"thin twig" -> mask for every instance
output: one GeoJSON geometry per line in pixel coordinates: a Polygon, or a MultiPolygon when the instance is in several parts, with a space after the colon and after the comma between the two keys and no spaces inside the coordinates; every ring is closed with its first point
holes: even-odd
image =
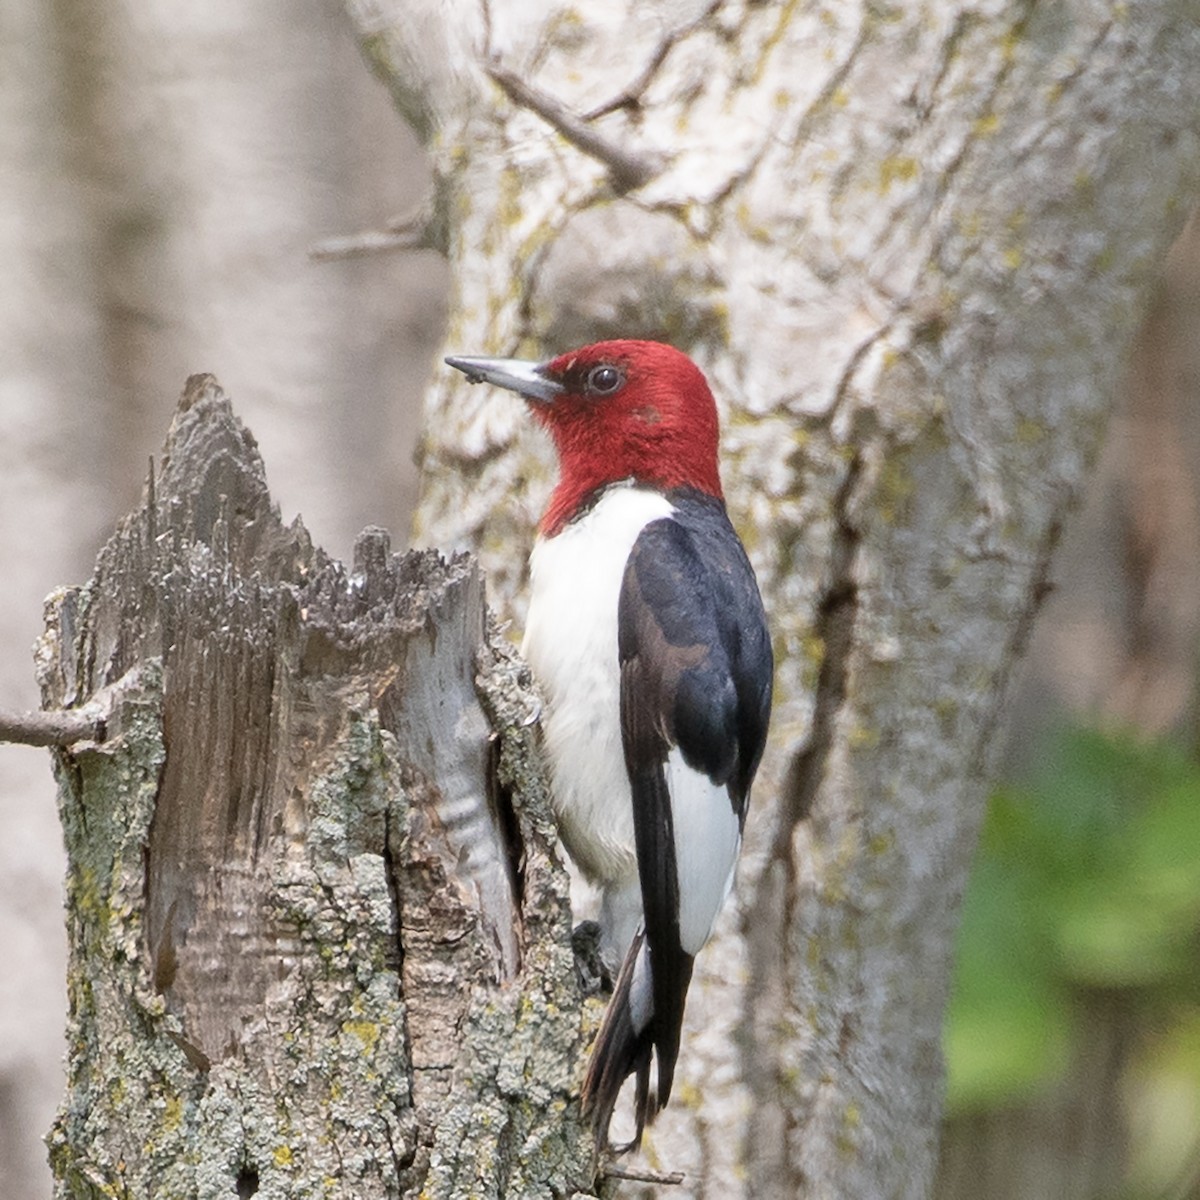
{"type": "Polygon", "coordinates": [[[366,256],[374,254],[428,248],[422,237],[412,232],[399,233],[381,230],[368,230],[359,233],[332,237],[314,244],[309,251],[309,257],[315,261],[332,261],[366,256]]]}
{"type": "Polygon", "coordinates": [[[593,121],[618,110],[639,108],[644,95],[660,70],[668,55],[677,44],[705,25],[723,5],[724,0],[713,0],[709,7],[690,23],[666,34],[662,39],[643,71],[630,86],[613,99],[589,111],[582,118],[586,121],[593,121]]]}
{"type": "Polygon", "coordinates": [[[609,140],[555,98],[531,86],[510,70],[494,63],[487,67],[488,74],[514,103],[536,113],[582,152],[608,166],[615,187],[622,192],[641,187],[665,168],[665,156],[648,151],[632,152],[609,140]]]}
{"type": "Polygon", "coordinates": [[[357,233],[332,237],[317,243],[309,250],[309,257],[317,261],[331,261],[388,252],[434,249],[445,253],[444,238],[439,233],[434,204],[431,199],[423,202],[415,211],[390,219],[381,230],[368,230],[357,233]]]}
{"type": "Polygon", "coordinates": [[[68,746],[84,740],[103,742],[106,736],[106,717],[93,711],[71,710],[57,710],[23,713],[14,713],[0,710],[0,741],[37,746],[68,746]]]}
{"type": "Polygon", "coordinates": [[[675,1172],[661,1173],[646,1169],[631,1168],[619,1166],[615,1164],[608,1164],[600,1169],[600,1174],[604,1176],[632,1181],[664,1185],[678,1185],[683,1183],[686,1177],[683,1172],[675,1172]]]}

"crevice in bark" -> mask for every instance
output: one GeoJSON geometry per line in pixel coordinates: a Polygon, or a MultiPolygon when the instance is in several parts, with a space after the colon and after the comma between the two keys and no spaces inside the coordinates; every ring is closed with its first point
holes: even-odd
{"type": "Polygon", "coordinates": [[[1051,577],[1054,555],[1062,536],[1066,514],[1061,504],[1047,526],[1038,550],[1033,573],[1026,590],[1025,603],[1012,626],[999,666],[994,687],[989,690],[992,700],[980,723],[979,732],[969,762],[969,777],[982,778],[988,770],[988,754],[997,748],[996,730],[1003,717],[1009,696],[1009,686],[1013,672],[1024,657],[1027,646],[1033,634],[1036,618],[1044,602],[1053,591],[1054,585],[1051,577]]]}
{"type": "Polygon", "coordinates": [[[782,782],[774,832],[764,868],[757,881],[753,912],[772,915],[767,919],[742,918],[755,985],[755,1001],[746,1011],[744,1073],[754,1092],[762,1138],[747,1148],[755,1194],[809,1194],[801,1165],[787,1160],[810,1114],[810,1106],[799,1104],[794,1083],[787,1080],[788,1065],[778,1057],[779,1028],[792,1022],[789,979],[795,971],[809,969],[794,960],[791,937],[799,922],[797,907],[802,901],[794,843],[797,826],[810,816],[824,779],[828,759],[836,744],[839,715],[845,703],[860,604],[856,565],[862,534],[850,515],[855,491],[864,471],[863,457],[856,450],[847,465],[831,505],[833,525],[827,582],[815,614],[814,632],[824,644],[808,738],[789,763],[782,782]]]}
{"type": "MultiPolygon", "coordinates": [[[[778,125],[783,119],[781,114],[775,118],[746,164],[732,172],[705,207],[706,212],[721,213],[732,196],[751,181],[779,136],[778,125]]],[[[697,213],[686,206],[678,210],[673,205],[660,203],[654,207],[659,211],[680,211],[684,221],[692,235],[701,240],[707,236],[702,221],[697,219],[697,213]]]]}
{"type": "MultiPolygon", "coordinates": [[[[399,997],[403,998],[403,983],[405,962],[403,893],[398,880],[398,860],[396,851],[393,847],[394,815],[389,811],[385,821],[384,840],[382,852],[387,887],[390,899],[395,932],[395,940],[397,987],[399,997]]],[[[411,1046],[409,1042],[407,1026],[405,1021],[405,1052],[411,1063],[411,1046]]]]}
{"type": "MultiPolygon", "coordinates": [[[[1087,65],[1099,55],[1104,44],[1116,28],[1120,28],[1120,23],[1113,18],[1103,22],[1080,58],[1077,67],[1056,81],[1057,103],[1061,105],[1068,91],[1072,91],[1080,81],[1087,78],[1087,65]]],[[[1040,152],[1049,138],[1061,136],[1061,128],[1057,123],[1047,122],[1044,129],[1016,150],[1012,162],[1014,168],[1023,164],[1036,153],[1040,152]]],[[[1023,31],[1029,16],[1016,27],[1023,31]]]]}
{"type": "Polygon", "coordinates": [[[956,15],[952,28],[941,44],[936,73],[927,90],[925,100],[919,99],[917,86],[910,92],[907,103],[917,114],[920,121],[927,121],[936,110],[938,94],[949,72],[964,37],[978,18],[974,12],[961,12],[956,15]]]}
{"type": "Polygon", "coordinates": [[[796,824],[809,816],[824,774],[825,761],[834,741],[836,718],[844,702],[858,607],[858,587],[853,568],[861,536],[848,514],[849,500],[861,473],[862,461],[857,452],[850,462],[834,502],[836,528],[831,547],[830,580],[817,609],[815,631],[824,648],[816,689],[811,731],[805,745],[793,757],[786,772],[772,851],[772,859],[790,865],[792,835],[796,824]]]}
{"type": "Polygon", "coordinates": [[[494,739],[488,744],[487,785],[489,797],[496,816],[499,835],[505,850],[517,917],[523,914],[525,895],[524,862],[524,847],[519,824],[514,808],[511,790],[505,786],[500,777],[500,759],[501,749],[498,739],[494,739]]]}
{"type": "Polygon", "coordinates": [[[789,141],[796,145],[803,145],[810,141],[817,121],[826,115],[839,88],[844,86],[849,75],[858,60],[867,41],[868,28],[865,20],[860,24],[854,41],[845,57],[832,72],[813,101],[809,103],[800,115],[789,141]]]}

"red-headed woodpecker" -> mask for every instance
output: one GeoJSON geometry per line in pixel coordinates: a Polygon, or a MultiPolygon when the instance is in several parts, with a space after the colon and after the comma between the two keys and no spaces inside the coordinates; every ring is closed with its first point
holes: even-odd
{"type": "Polygon", "coordinates": [[[508,359],[448,357],[473,382],[485,382],[520,393],[554,441],[561,469],[531,555],[531,598],[523,651],[545,695],[544,732],[551,765],[554,804],[563,842],[584,875],[601,888],[601,955],[620,974],[595,1044],[583,1091],[583,1107],[603,1142],[624,1079],[636,1072],[636,1140],[670,1094],[693,959],[705,943],[732,883],[751,787],[767,732],[773,669],[769,635],[753,570],[727,516],[718,472],[718,412],[705,378],[687,356],[664,344],[617,339],[591,345],[540,364],[508,359]],[[656,1095],[650,1093],[651,1053],[657,1060],[656,1095]]]}

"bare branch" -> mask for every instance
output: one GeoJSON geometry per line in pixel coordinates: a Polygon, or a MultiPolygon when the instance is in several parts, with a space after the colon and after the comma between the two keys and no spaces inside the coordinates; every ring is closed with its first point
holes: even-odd
{"type": "Polygon", "coordinates": [[[666,34],[643,70],[632,84],[617,96],[585,114],[583,119],[590,122],[621,109],[635,110],[640,108],[643,95],[657,76],[672,49],[682,40],[709,21],[722,6],[724,0],[714,0],[695,21],[666,34]]]}
{"type": "Polygon", "coordinates": [[[684,1182],[686,1175],[682,1172],[671,1172],[663,1173],[650,1170],[625,1167],[610,1163],[602,1168],[600,1175],[605,1177],[663,1185],[678,1185],[684,1182]]]}
{"type": "Polygon", "coordinates": [[[605,164],[609,168],[614,186],[621,193],[641,187],[664,170],[666,157],[653,151],[632,152],[610,141],[590,126],[585,119],[570,111],[558,100],[526,83],[519,76],[498,64],[492,64],[487,67],[488,74],[501,88],[512,102],[537,114],[582,152],[605,164]]]}
{"type": "Polygon", "coordinates": [[[410,232],[392,232],[380,230],[368,230],[359,233],[332,237],[317,243],[310,248],[309,257],[315,261],[331,261],[399,251],[408,251],[428,248],[427,244],[419,237],[410,232]]]}
{"type": "Polygon", "coordinates": [[[432,198],[428,198],[413,212],[389,219],[382,230],[368,230],[352,234],[335,236],[318,242],[309,249],[309,257],[315,261],[331,261],[391,252],[433,249],[445,256],[447,249],[445,224],[439,221],[432,198]]]}
{"type": "Polygon", "coordinates": [[[41,747],[52,746],[64,747],[86,740],[101,742],[106,738],[106,716],[95,711],[71,710],[56,710],[40,712],[16,713],[0,710],[0,741],[41,747]]]}

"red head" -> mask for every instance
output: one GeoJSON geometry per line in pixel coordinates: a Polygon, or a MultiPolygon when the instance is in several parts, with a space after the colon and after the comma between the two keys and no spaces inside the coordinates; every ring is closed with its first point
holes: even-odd
{"type": "Polygon", "coordinates": [[[606,484],[627,479],[664,490],[688,485],[720,498],[722,494],[718,468],[718,424],[715,403],[704,376],[685,354],[667,345],[649,341],[613,340],[582,347],[542,364],[500,359],[451,358],[446,360],[473,380],[489,382],[519,392],[554,440],[560,463],[560,480],[540,525],[544,535],[557,533],[589,495],[606,484]]]}

